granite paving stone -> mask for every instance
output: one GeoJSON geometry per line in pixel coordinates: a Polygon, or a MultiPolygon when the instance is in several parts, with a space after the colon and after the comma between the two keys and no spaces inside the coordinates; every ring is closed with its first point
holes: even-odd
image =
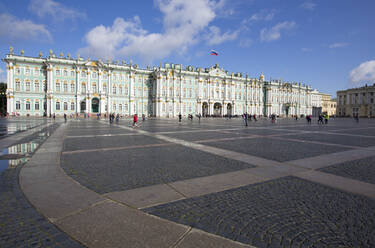
{"type": "Polygon", "coordinates": [[[282,178],[229,190],[152,207],[144,210],[148,213],[234,240],[240,242],[258,247],[375,247],[375,211],[375,201],[365,197],[341,191],[294,177],[289,176],[282,178]]]}
{"type": "Polygon", "coordinates": [[[96,137],[89,137],[82,139],[64,139],[63,151],[72,151],[79,150],[94,149],[114,147],[138,146],[149,144],[156,144],[167,143],[155,138],[143,135],[130,135],[128,136],[114,136],[108,137],[104,136],[96,137]]]}
{"type": "Polygon", "coordinates": [[[277,161],[282,162],[308,157],[348,150],[350,148],[335,147],[337,146],[319,145],[315,144],[281,140],[265,138],[255,138],[251,139],[242,139],[234,140],[230,142],[224,141],[220,142],[214,142],[204,143],[207,145],[242,153],[243,153],[277,161]]]}
{"type": "Polygon", "coordinates": [[[337,175],[366,182],[373,184],[375,184],[375,156],[370,157],[346,162],[333,165],[320,169],[320,171],[337,175]]]}
{"type": "Polygon", "coordinates": [[[237,137],[239,136],[238,134],[227,132],[229,133],[218,132],[213,131],[211,132],[195,132],[179,133],[167,134],[163,134],[163,135],[171,137],[188,141],[197,141],[214,139],[229,138],[237,137]]]}
{"type": "Polygon", "coordinates": [[[206,176],[255,167],[249,164],[229,159],[177,145],[172,146],[158,147],[149,147],[138,149],[77,154],[63,154],[61,161],[61,165],[66,173],[81,184],[98,193],[104,193],[127,190],[136,188],[188,179],[198,177],[206,176]]]}
{"type": "Polygon", "coordinates": [[[305,134],[301,134],[295,135],[296,134],[291,135],[283,136],[283,138],[289,138],[302,140],[313,141],[323,142],[336,144],[354,146],[364,147],[375,146],[375,137],[360,137],[350,136],[331,134],[326,134],[328,133],[320,134],[309,133],[305,134]]]}
{"type": "MultiPolygon", "coordinates": [[[[0,167],[0,247],[70,247],[74,248],[83,247],[80,243],[72,239],[52,224],[33,207],[25,197],[19,185],[19,174],[24,165],[24,163],[15,167],[11,167],[1,171],[0,167]]],[[[56,126],[48,129],[49,132],[53,132],[56,126]]],[[[34,141],[40,143],[45,140],[45,138],[34,141]]],[[[2,160],[1,163],[5,162],[7,163],[12,161],[2,160]]],[[[34,138],[39,136],[33,135],[34,138]]]]}

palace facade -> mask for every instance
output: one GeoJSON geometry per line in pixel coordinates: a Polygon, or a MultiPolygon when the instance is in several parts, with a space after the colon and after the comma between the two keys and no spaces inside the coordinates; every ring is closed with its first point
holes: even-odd
{"type": "Polygon", "coordinates": [[[127,63],[85,59],[78,57],[74,59],[68,54],[65,58],[61,52],[58,57],[51,51],[49,57],[43,57],[41,53],[36,57],[26,57],[21,49],[21,55],[15,55],[12,48],[3,60],[7,66],[7,112],[11,115],[29,116],[58,115],[92,114],[117,113],[126,116],[135,114],[160,117],[175,117],[180,113],[185,116],[189,114],[213,115],[217,116],[238,115],[245,113],[267,116],[273,114],[282,116],[291,115],[303,115],[312,114],[314,108],[321,107],[321,93],[302,83],[292,83],[279,80],[272,80],[266,81],[263,72],[258,79],[239,73],[230,73],[216,65],[209,68],[195,68],[191,65],[184,68],[179,64],[163,64],[165,66],[141,68],[131,62],[127,63]]]}

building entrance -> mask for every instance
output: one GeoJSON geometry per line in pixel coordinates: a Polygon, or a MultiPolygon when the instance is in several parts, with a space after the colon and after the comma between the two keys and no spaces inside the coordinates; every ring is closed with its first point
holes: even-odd
{"type": "Polygon", "coordinates": [[[92,112],[94,113],[98,113],[99,111],[99,99],[97,98],[93,98],[92,101],[92,112]]]}
{"type": "Polygon", "coordinates": [[[202,116],[205,117],[208,115],[208,103],[206,102],[205,101],[202,105],[202,116]]]}
{"type": "Polygon", "coordinates": [[[80,109],[81,113],[84,113],[86,110],[86,102],[84,99],[80,104],[80,109]]]}
{"type": "Polygon", "coordinates": [[[221,116],[222,114],[222,105],[219,103],[215,103],[214,106],[214,116],[221,116]]]}

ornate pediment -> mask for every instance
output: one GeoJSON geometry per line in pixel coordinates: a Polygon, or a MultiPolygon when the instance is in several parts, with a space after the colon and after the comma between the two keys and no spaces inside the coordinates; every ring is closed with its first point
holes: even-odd
{"type": "Polygon", "coordinates": [[[222,68],[219,68],[217,64],[216,66],[215,64],[215,66],[209,69],[208,73],[210,76],[217,77],[223,77],[227,76],[226,70],[225,72],[222,68]]]}
{"type": "Polygon", "coordinates": [[[84,65],[87,67],[103,67],[104,65],[100,60],[96,61],[86,60],[84,65]]]}

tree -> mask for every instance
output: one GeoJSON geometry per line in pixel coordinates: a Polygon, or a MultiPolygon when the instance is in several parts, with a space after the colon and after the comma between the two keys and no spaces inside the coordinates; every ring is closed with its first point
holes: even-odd
{"type": "Polygon", "coordinates": [[[3,82],[0,82],[0,111],[1,115],[5,115],[7,110],[7,103],[6,94],[7,84],[3,82]]]}

